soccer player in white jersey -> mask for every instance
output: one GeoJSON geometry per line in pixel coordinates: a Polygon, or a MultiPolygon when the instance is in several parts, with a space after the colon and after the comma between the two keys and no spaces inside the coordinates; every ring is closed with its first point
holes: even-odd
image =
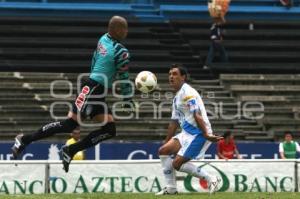
{"type": "Polygon", "coordinates": [[[191,159],[198,159],[204,156],[205,151],[207,150],[211,143],[223,139],[223,137],[213,135],[211,125],[208,119],[204,104],[198,92],[188,84],[186,83],[187,77],[187,71],[182,67],[177,65],[173,65],[169,72],[169,83],[176,93],[176,95],[173,100],[171,122],[169,123],[167,135],[163,145],[159,150],[159,154],[162,166],[166,184],[166,187],[161,191],[155,194],[158,195],[177,194],[176,177],[175,170],[187,173],[193,176],[207,180],[210,194],[217,190],[220,180],[215,176],[211,175],[190,162],[191,159]],[[178,127],[181,127],[182,131],[175,136],[175,133],[178,127]],[[171,155],[176,155],[174,159],[171,158],[171,155]]]}

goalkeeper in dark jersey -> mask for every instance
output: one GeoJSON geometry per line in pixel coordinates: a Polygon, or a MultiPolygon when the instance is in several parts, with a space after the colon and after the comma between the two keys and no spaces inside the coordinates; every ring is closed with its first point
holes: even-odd
{"type": "Polygon", "coordinates": [[[91,72],[88,80],[82,84],[81,92],[77,97],[73,105],[72,111],[68,112],[68,119],[63,121],[50,123],[44,126],[34,133],[25,135],[21,134],[17,135],[15,139],[15,143],[12,148],[13,157],[16,159],[19,154],[31,143],[38,140],[49,137],[58,133],[71,133],[75,128],[79,126],[79,118],[88,116],[99,123],[104,125],[100,128],[91,132],[79,142],[68,146],[63,146],[61,150],[64,170],[68,172],[70,163],[74,155],[78,152],[93,146],[104,140],[110,139],[116,135],[116,129],[114,119],[105,101],[105,97],[108,88],[110,88],[115,78],[119,80],[126,80],[124,81],[120,81],[121,91],[125,99],[127,100],[126,104],[128,109],[135,109],[135,105],[131,99],[133,89],[128,81],[125,81],[129,79],[128,66],[130,56],[128,50],[119,42],[127,37],[128,30],[128,26],[125,18],[119,16],[115,16],[110,19],[108,27],[108,32],[101,37],[94,52],[91,67],[91,72]]]}

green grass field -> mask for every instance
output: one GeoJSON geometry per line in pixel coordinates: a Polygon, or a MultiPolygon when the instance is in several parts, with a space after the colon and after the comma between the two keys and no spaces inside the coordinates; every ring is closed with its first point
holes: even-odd
{"type": "Polygon", "coordinates": [[[150,193],[144,194],[125,193],[117,194],[105,194],[101,193],[97,194],[96,193],[90,194],[54,194],[44,195],[46,194],[38,195],[40,194],[34,195],[13,195],[9,196],[5,195],[0,195],[1,199],[14,199],[18,198],[18,199],[22,198],[27,199],[156,199],[160,198],[165,199],[300,199],[300,193],[288,193],[217,193],[211,196],[203,193],[183,194],[168,196],[156,196],[153,194],[148,194],[150,193]]]}

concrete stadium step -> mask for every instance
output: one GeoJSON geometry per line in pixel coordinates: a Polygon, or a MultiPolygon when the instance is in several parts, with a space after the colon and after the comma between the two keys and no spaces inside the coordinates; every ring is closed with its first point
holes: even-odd
{"type": "Polygon", "coordinates": [[[278,96],[270,95],[266,96],[260,95],[255,95],[251,93],[247,95],[245,95],[238,97],[239,100],[244,101],[250,101],[267,102],[280,102],[278,101],[286,102],[288,98],[287,96],[278,96]]]}
{"type": "MultiPolygon", "coordinates": [[[[0,64],[3,70],[9,71],[14,70],[12,71],[42,72],[49,71],[64,72],[72,70],[72,72],[76,72],[80,73],[85,72],[89,72],[87,66],[91,65],[90,59],[86,60],[79,60],[75,61],[71,60],[54,60],[56,61],[50,60],[20,60],[8,59],[4,61],[0,60],[0,64]]],[[[153,61],[153,60],[146,61],[142,60],[132,60],[130,71],[135,72],[140,72],[142,67],[144,71],[146,66],[148,70],[155,72],[155,71],[166,72],[166,74],[169,70],[169,67],[172,63],[172,61],[168,60],[153,61]]]]}
{"type": "Polygon", "coordinates": [[[265,125],[280,126],[288,126],[292,127],[295,126],[300,127],[300,123],[298,118],[298,120],[292,120],[276,119],[263,119],[262,121],[265,125]]]}
{"type": "Polygon", "coordinates": [[[2,114],[0,117],[0,120],[3,122],[14,122],[18,123],[24,121],[25,121],[29,122],[34,121],[38,122],[43,123],[45,124],[55,120],[56,119],[51,118],[50,114],[46,115],[39,114],[37,115],[33,113],[31,114],[26,113],[26,114],[23,115],[19,114],[17,115],[15,114],[11,116],[7,116],[6,114],[2,114]]]}
{"type": "MultiPolygon", "coordinates": [[[[300,128],[294,127],[283,126],[279,126],[277,127],[270,127],[266,128],[267,131],[276,132],[280,133],[281,137],[280,135],[280,139],[284,138],[283,137],[282,135],[283,133],[288,131],[293,132],[295,138],[296,137],[298,140],[300,136],[299,135],[300,128]]],[[[276,136],[275,134],[274,132],[274,136],[276,136]]]]}
{"type": "MultiPolygon", "coordinates": [[[[11,91],[12,89],[16,91],[29,90],[33,90],[38,93],[38,92],[42,91],[46,91],[50,92],[51,84],[52,83],[46,82],[41,82],[37,83],[29,82],[31,83],[25,82],[14,82],[13,84],[11,83],[4,83],[0,85],[0,90],[3,91],[11,91]]],[[[68,91],[70,87],[70,86],[68,83],[64,82],[58,82],[52,85],[56,92],[57,91],[68,91]]],[[[76,90],[76,87],[73,87],[76,85],[71,85],[73,90],[76,90]]]]}
{"type": "MultiPolygon", "coordinates": [[[[7,48],[8,47],[37,48],[44,47],[49,48],[53,47],[56,48],[78,48],[91,49],[95,49],[98,38],[84,37],[86,36],[67,38],[69,37],[45,37],[36,35],[36,37],[26,37],[26,40],[23,36],[15,37],[8,37],[10,38],[0,36],[0,45],[7,48]]],[[[129,38],[125,42],[124,40],[124,45],[131,49],[135,49],[135,50],[148,48],[153,50],[156,49],[168,49],[165,45],[160,45],[159,41],[153,38],[149,38],[145,39],[143,38],[129,38]]]]}
{"type": "Polygon", "coordinates": [[[0,80],[6,83],[10,83],[12,84],[16,83],[35,82],[50,82],[56,80],[65,80],[66,78],[65,76],[64,78],[62,73],[60,74],[56,73],[52,74],[51,73],[48,75],[44,73],[41,73],[37,75],[34,75],[30,73],[25,73],[15,72],[11,75],[7,76],[6,75],[2,75],[0,76],[0,80]]]}
{"type": "MultiPolygon", "coordinates": [[[[296,29],[300,28],[299,23],[296,21],[285,21],[271,20],[273,21],[267,20],[268,21],[261,20],[259,20],[254,23],[256,27],[260,28],[283,29],[288,29],[292,27],[296,29]]],[[[197,20],[181,19],[179,20],[173,20],[171,21],[172,25],[178,28],[191,28],[198,29],[200,25],[201,26],[208,28],[211,26],[211,22],[206,20],[197,20]]],[[[230,20],[226,23],[228,24],[228,28],[232,28],[233,29],[237,28],[241,29],[242,28],[246,29],[249,25],[249,21],[245,22],[244,20],[230,20]]],[[[277,3],[277,0],[269,0],[272,1],[276,1],[277,3]]],[[[261,1],[263,0],[259,0],[257,1],[261,1]]]]}
{"type": "Polygon", "coordinates": [[[232,95],[230,91],[225,90],[223,91],[205,91],[201,93],[201,96],[204,97],[208,98],[221,97],[232,97],[232,95]]]}
{"type": "MultiPolygon", "coordinates": [[[[271,127],[270,126],[269,131],[273,131],[274,132],[282,134],[280,135],[285,134],[283,133],[289,131],[293,132],[293,133],[299,140],[300,135],[299,137],[300,128],[298,127],[293,127],[283,126],[281,127],[274,127],[276,128],[271,127]]],[[[283,137],[282,135],[281,138],[283,137]]]]}
{"type": "MultiPolygon", "coordinates": [[[[209,86],[203,85],[193,85],[195,89],[199,91],[203,90],[204,91],[222,91],[224,90],[224,86],[218,85],[207,85],[209,86]]],[[[163,87],[163,90],[171,92],[169,91],[173,91],[173,89],[169,87],[165,87],[164,89],[163,87]]]]}
{"type": "MultiPolygon", "coordinates": [[[[237,50],[246,51],[265,50],[280,51],[288,49],[295,49],[299,50],[300,46],[296,43],[292,41],[286,40],[278,40],[280,39],[274,40],[264,40],[266,41],[262,42],[259,40],[238,40],[230,39],[232,40],[225,38],[227,39],[223,41],[225,46],[228,51],[233,51],[237,50]],[[243,44],[241,47],[241,43],[243,44]]],[[[211,42],[209,40],[191,39],[189,41],[190,44],[196,52],[199,52],[204,50],[208,50],[209,47],[211,42]]]]}
{"type": "MultiPolygon", "coordinates": [[[[20,91],[16,94],[12,91],[8,91],[4,90],[0,91],[0,96],[0,100],[6,100],[10,101],[17,100],[21,98],[30,100],[47,101],[52,101],[56,99],[60,100],[73,101],[77,95],[73,94],[69,95],[69,90],[59,90],[55,89],[52,96],[50,90],[51,89],[39,90],[34,89],[29,90],[25,89],[20,91]],[[57,97],[53,95],[58,95],[57,97]],[[67,98],[63,96],[68,96],[67,98]]],[[[230,95],[230,93],[224,92],[204,92],[204,94],[201,94],[203,99],[205,103],[217,102],[221,101],[225,103],[234,103],[235,98],[227,96],[225,95],[230,95]]],[[[149,95],[146,95],[138,93],[135,94],[134,99],[140,101],[144,100],[145,101],[157,101],[161,102],[166,100],[171,102],[170,93],[172,97],[175,94],[161,91],[155,91],[149,95]],[[168,97],[167,99],[166,94],[168,97]]],[[[105,98],[107,102],[116,102],[122,100],[113,96],[109,96],[105,98]]],[[[76,92],[74,89],[72,93],[76,92]]]]}
{"type": "MultiPolygon", "coordinates": [[[[284,29],[271,30],[263,29],[259,29],[254,31],[250,31],[247,29],[227,29],[226,32],[226,39],[231,40],[253,40],[257,41],[259,37],[259,40],[282,40],[282,38],[290,38],[287,40],[299,39],[300,37],[300,31],[288,32],[284,29]]],[[[185,28],[184,29],[180,29],[180,33],[185,37],[189,38],[190,39],[196,39],[208,37],[206,36],[209,35],[209,28],[205,29],[185,28]]]]}
{"type": "Polygon", "coordinates": [[[282,140],[283,142],[284,138],[284,133],[287,131],[289,131],[293,133],[294,137],[300,138],[299,137],[299,129],[294,129],[296,130],[290,129],[290,130],[286,128],[287,129],[280,129],[271,131],[273,134],[276,140],[282,140]]]}
{"type": "Polygon", "coordinates": [[[282,111],[269,111],[265,110],[263,113],[263,119],[267,119],[271,120],[275,119],[274,120],[278,119],[282,120],[281,119],[285,120],[290,119],[296,119],[295,116],[296,118],[296,114],[294,111],[293,113],[291,109],[290,110],[282,111]]]}
{"type": "MultiPolygon", "coordinates": [[[[78,26],[69,26],[47,25],[0,25],[0,31],[1,35],[20,36],[24,37],[25,36],[31,36],[31,37],[36,35],[48,37],[51,36],[57,36],[62,37],[60,36],[75,37],[83,36],[87,37],[89,36],[97,38],[98,36],[103,34],[107,32],[107,25],[101,26],[88,26],[84,28],[78,28],[78,26]]],[[[152,35],[148,27],[131,27],[130,33],[130,37],[138,35],[141,37],[151,37],[152,35]]]]}
{"type": "MultiPolygon", "coordinates": [[[[14,60],[22,59],[20,60],[30,59],[35,56],[39,56],[39,60],[65,59],[66,60],[68,59],[75,60],[90,59],[94,50],[95,49],[88,49],[74,48],[70,49],[62,48],[3,48],[2,51],[3,56],[7,59],[16,59],[14,60]]],[[[162,60],[167,58],[167,60],[170,59],[170,54],[167,50],[157,49],[152,50],[150,49],[144,50],[131,50],[130,52],[132,56],[132,61],[141,59],[145,60],[150,60],[157,59],[162,60]]]]}
{"type": "Polygon", "coordinates": [[[296,139],[299,139],[299,135],[298,133],[300,132],[300,128],[298,127],[280,126],[269,126],[271,127],[267,127],[266,130],[269,131],[280,132],[284,132],[282,133],[289,131],[294,132],[295,136],[293,136],[298,138],[296,139]]]}
{"type": "Polygon", "coordinates": [[[300,90],[300,85],[230,85],[230,90],[232,90],[234,92],[247,92],[256,91],[273,92],[299,92],[300,90]]]}
{"type": "Polygon", "coordinates": [[[274,138],[273,132],[271,131],[246,131],[242,132],[245,134],[245,139],[252,140],[256,140],[261,141],[259,140],[266,141],[275,141],[274,138]]]}
{"type": "Polygon", "coordinates": [[[239,125],[234,125],[234,128],[241,129],[243,129],[243,131],[262,131],[263,129],[263,125],[258,125],[260,124],[254,125],[245,125],[237,124],[239,125]]]}
{"type": "Polygon", "coordinates": [[[194,79],[196,80],[192,80],[192,84],[203,85],[209,85],[216,86],[220,85],[220,81],[219,79],[207,80],[198,80],[194,79]]]}
{"type": "Polygon", "coordinates": [[[34,98],[34,94],[32,93],[26,93],[24,90],[24,93],[15,93],[15,91],[8,92],[2,91],[0,91],[1,95],[0,94],[0,99],[4,98],[5,99],[15,99],[15,98],[17,99],[25,97],[26,98],[34,98]]]}
{"type": "MultiPolygon", "coordinates": [[[[282,53],[282,51],[276,52],[271,52],[267,54],[264,54],[265,50],[258,50],[258,49],[252,52],[253,51],[247,51],[239,49],[240,50],[231,50],[228,54],[232,63],[250,63],[254,64],[259,63],[280,63],[283,65],[288,61],[296,63],[299,62],[299,57],[297,57],[297,53],[293,52],[288,52],[290,51],[285,50],[285,53],[282,53]]],[[[207,54],[207,50],[206,50],[198,52],[202,55],[206,55],[207,54]]]]}
{"type": "Polygon", "coordinates": [[[299,107],[300,103],[300,100],[296,99],[298,100],[294,100],[280,101],[267,101],[263,102],[263,105],[266,107],[273,107],[271,106],[275,107],[290,108],[299,107]]]}
{"type": "Polygon", "coordinates": [[[282,74],[278,75],[274,74],[270,75],[266,74],[222,74],[220,75],[220,79],[223,83],[224,81],[232,83],[239,82],[246,82],[248,85],[251,81],[251,84],[257,84],[264,83],[264,84],[268,83],[277,84],[281,84],[284,82],[291,83],[296,82],[300,84],[300,75],[296,74],[282,74]]]}
{"type": "MultiPolygon", "coordinates": [[[[0,98],[0,102],[3,106],[10,105],[25,105],[23,106],[35,104],[42,105],[47,105],[44,100],[43,102],[40,100],[36,100],[33,98],[21,98],[17,99],[9,98],[0,98]]],[[[56,101],[58,101],[57,99],[56,101]]]]}
{"type": "Polygon", "coordinates": [[[225,73],[234,73],[238,74],[242,73],[251,74],[255,73],[264,74],[291,74],[300,73],[300,69],[298,69],[296,62],[290,62],[286,59],[282,59],[281,61],[277,62],[265,62],[262,60],[261,62],[253,63],[250,61],[245,62],[241,60],[238,62],[223,63],[219,63],[217,62],[212,64],[210,67],[214,73],[218,74],[225,73]],[[280,62],[284,62],[285,63],[280,63],[280,62]]]}
{"type": "Polygon", "coordinates": [[[36,111],[40,111],[41,113],[48,110],[48,107],[46,106],[41,106],[29,107],[31,106],[30,104],[27,108],[27,105],[23,106],[19,106],[19,108],[16,104],[16,107],[12,108],[8,108],[5,106],[0,106],[0,111],[3,113],[8,112],[6,113],[12,112],[10,113],[15,112],[26,112],[30,113],[32,110],[32,112],[36,111]]]}

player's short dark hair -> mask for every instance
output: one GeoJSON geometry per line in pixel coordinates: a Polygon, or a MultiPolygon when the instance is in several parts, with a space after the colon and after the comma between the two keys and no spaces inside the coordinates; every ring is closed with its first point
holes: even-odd
{"type": "Polygon", "coordinates": [[[285,131],[284,134],[284,136],[289,135],[293,136],[292,132],[290,131],[285,131]]]}
{"type": "Polygon", "coordinates": [[[225,139],[233,134],[229,131],[226,131],[223,135],[224,139],[225,139]]]}
{"type": "Polygon", "coordinates": [[[188,72],[186,68],[178,64],[172,64],[170,68],[170,69],[177,68],[179,71],[181,76],[185,76],[186,77],[185,80],[186,82],[188,79],[188,72]]]}

